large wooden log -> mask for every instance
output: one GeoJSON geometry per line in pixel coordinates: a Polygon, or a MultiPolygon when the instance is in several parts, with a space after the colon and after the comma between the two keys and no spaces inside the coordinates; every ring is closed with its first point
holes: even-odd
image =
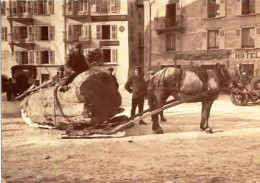
{"type": "MultiPolygon", "coordinates": [[[[69,90],[64,93],[62,92],[56,92],[59,101],[63,112],[72,119],[78,119],[72,122],[78,123],[84,108],[84,104],[86,103],[90,105],[91,118],[91,122],[98,123],[102,123],[107,120],[114,116],[118,111],[122,102],[120,94],[114,81],[108,73],[102,72],[98,69],[92,69],[78,75],[74,80],[69,86],[69,90]]],[[[22,102],[21,107],[23,111],[30,120],[34,123],[42,125],[45,124],[50,124],[56,126],[61,122],[64,123],[72,123],[67,121],[61,116],[57,103],[54,109],[54,101],[55,85],[36,92],[26,97],[22,102]],[[54,116],[54,111],[57,116],[57,120],[55,123],[54,116]]]]}

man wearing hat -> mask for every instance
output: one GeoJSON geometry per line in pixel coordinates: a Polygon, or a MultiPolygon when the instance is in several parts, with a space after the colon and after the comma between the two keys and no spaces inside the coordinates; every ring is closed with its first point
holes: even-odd
{"type": "Polygon", "coordinates": [[[68,55],[66,59],[66,64],[65,62],[64,68],[67,74],[67,76],[62,85],[60,89],[60,91],[65,92],[67,89],[68,91],[68,84],[70,84],[74,79],[77,75],[89,69],[89,66],[86,60],[84,55],[81,52],[81,46],[83,46],[79,43],[74,43],[73,48],[73,52],[69,54],[68,55]]]}
{"type": "Polygon", "coordinates": [[[119,86],[119,85],[116,78],[113,74],[114,68],[112,67],[111,67],[107,68],[107,69],[109,73],[109,74],[114,81],[117,87],[118,90],[119,86]]]}
{"type": "MultiPolygon", "coordinates": [[[[152,86],[150,83],[149,85],[150,81],[156,72],[151,70],[151,71],[146,72],[148,73],[148,78],[150,78],[146,81],[147,89],[148,104],[150,107],[151,108],[155,107],[155,94],[153,93],[153,89],[149,87],[153,87],[152,86]],[[150,102],[153,101],[152,103],[150,102]]],[[[161,121],[165,122],[167,120],[164,118],[163,111],[162,111],[159,113],[161,121]]]]}
{"type": "MultiPolygon", "coordinates": [[[[134,67],[134,75],[128,79],[128,80],[125,85],[125,89],[130,93],[132,93],[132,101],[131,116],[134,116],[137,106],[138,106],[139,113],[143,111],[144,105],[144,100],[146,93],[146,83],[143,77],[142,70],[140,66],[136,66],[138,67],[134,67]]],[[[146,124],[142,119],[141,121],[140,119],[139,124],[143,125],[147,125],[146,124]]]]}

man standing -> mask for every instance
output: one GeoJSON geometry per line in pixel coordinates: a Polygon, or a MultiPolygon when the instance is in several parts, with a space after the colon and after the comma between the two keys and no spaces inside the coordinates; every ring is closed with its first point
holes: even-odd
{"type": "Polygon", "coordinates": [[[109,74],[115,83],[117,87],[118,90],[119,86],[119,85],[116,78],[113,74],[114,68],[112,67],[110,67],[106,70],[108,70],[109,74]]]}
{"type": "MultiPolygon", "coordinates": [[[[125,89],[130,93],[132,93],[132,101],[131,116],[133,116],[135,115],[136,107],[138,106],[139,113],[143,111],[144,105],[144,100],[146,93],[146,84],[142,74],[142,70],[141,67],[138,66],[134,68],[134,75],[128,79],[128,80],[125,85],[125,89]]],[[[146,124],[142,119],[141,121],[140,119],[139,124],[143,125],[147,125],[146,124]]]]}
{"type": "Polygon", "coordinates": [[[79,43],[75,43],[73,46],[74,52],[69,54],[68,55],[66,59],[66,64],[65,62],[64,68],[67,74],[67,75],[66,79],[62,82],[62,85],[60,89],[61,92],[66,92],[64,91],[68,90],[68,84],[70,84],[74,79],[77,75],[89,69],[89,66],[86,60],[84,55],[81,52],[81,44],[79,43]]]}
{"type": "MultiPolygon", "coordinates": [[[[146,82],[148,94],[147,93],[148,99],[148,104],[150,108],[154,108],[155,106],[156,98],[154,97],[156,97],[152,90],[147,87],[149,87],[149,83],[152,77],[154,76],[155,72],[156,71],[148,71],[148,75],[149,79],[146,82]]],[[[162,122],[168,121],[164,118],[163,112],[162,110],[159,114],[162,122]]]]}

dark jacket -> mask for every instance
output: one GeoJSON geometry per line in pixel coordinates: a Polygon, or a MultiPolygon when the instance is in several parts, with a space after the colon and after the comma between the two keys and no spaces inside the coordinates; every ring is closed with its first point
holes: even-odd
{"type": "Polygon", "coordinates": [[[145,97],[147,89],[146,91],[146,83],[143,77],[141,75],[140,77],[133,75],[135,76],[130,77],[126,83],[125,85],[125,89],[130,93],[133,93],[132,98],[134,98],[145,97]]]}
{"type": "Polygon", "coordinates": [[[79,74],[89,69],[89,67],[86,60],[84,55],[80,54],[72,53],[70,55],[69,53],[66,59],[65,70],[68,72],[74,71],[78,74],[79,74]]]}

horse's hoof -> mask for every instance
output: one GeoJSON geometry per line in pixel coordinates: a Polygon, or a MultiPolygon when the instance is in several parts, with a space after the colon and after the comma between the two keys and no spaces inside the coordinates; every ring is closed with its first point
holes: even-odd
{"type": "Polygon", "coordinates": [[[213,133],[212,129],[210,128],[206,128],[205,131],[207,133],[213,133]]]}
{"type": "Polygon", "coordinates": [[[163,128],[158,127],[160,128],[155,129],[154,132],[156,134],[163,134],[164,133],[162,129],[163,128]]]}

